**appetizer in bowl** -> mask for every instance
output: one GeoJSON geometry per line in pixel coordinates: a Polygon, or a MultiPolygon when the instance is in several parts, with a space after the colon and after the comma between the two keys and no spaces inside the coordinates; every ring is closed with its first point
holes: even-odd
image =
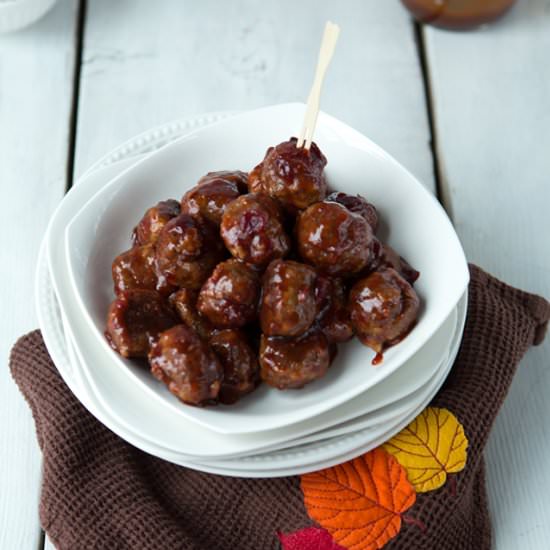
{"type": "Polygon", "coordinates": [[[111,267],[115,296],[107,315],[106,337],[114,350],[124,357],[142,357],[148,360],[153,375],[167,385],[170,391],[186,404],[201,406],[221,402],[229,405],[255,389],[260,381],[281,390],[301,388],[325,375],[337,353],[337,345],[348,341],[354,336],[377,353],[372,363],[381,363],[383,350],[403,340],[416,324],[420,300],[412,285],[420,274],[375,234],[380,224],[376,207],[361,195],[349,195],[339,190],[328,193],[324,170],[328,160],[314,142],[309,149],[297,146],[296,137],[268,149],[264,158],[249,174],[239,171],[208,172],[178,201],[169,198],[149,207],[132,232],[132,247],[115,258],[111,267]]]}
{"type": "MultiPolygon", "coordinates": [[[[300,190],[299,204],[292,204],[289,192],[282,198],[277,186],[259,190],[252,174],[260,172],[267,147],[288,137],[304,113],[304,104],[285,104],[240,114],[199,129],[139,159],[98,190],[75,214],[64,232],[68,274],[81,315],[97,345],[109,351],[110,367],[126,374],[130,386],[138,385],[174,413],[223,433],[250,433],[289,425],[323,413],[368,390],[399,369],[430,340],[455,307],[468,283],[468,271],[462,248],[447,215],[430,192],[403,167],[362,134],[325,113],[319,113],[315,139],[320,155],[310,148],[318,165],[308,176],[324,176],[300,190]],[[142,267],[146,288],[133,289],[157,294],[157,305],[168,317],[153,338],[177,325],[184,325],[208,343],[216,331],[237,331],[223,342],[244,339],[257,363],[254,377],[237,370],[237,395],[219,390],[217,400],[224,402],[248,393],[230,406],[183,406],[179,398],[153,376],[146,356],[150,351],[149,335],[143,357],[126,357],[114,351],[105,337],[106,315],[114,298],[121,299],[136,283],[129,265],[142,267]],[[391,305],[388,325],[373,333],[361,312],[370,307],[365,288],[357,287],[353,298],[364,303],[359,309],[351,308],[352,289],[374,271],[394,270],[420,297],[415,325],[398,345],[402,329],[391,320],[400,307],[391,305]],[[290,360],[288,368],[280,377],[273,362],[261,360],[279,356],[279,345],[290,360]],[[315,369],[292,371],[293,358],[306,357],[309,367],[315,355],[315,369]],[[339,226],[344,233],[340,249],[331,249],[330,234],[339,226]],[[289,277],[289,288],[265,283],[270,275],[289,277]],[[327,234],[316,234],[317,221],[328,209],[327,234]],[[298,391],[274,391],[268,383],[259,383],[263,376],[276,386],[303,387],[298,391]],[[302,293],[303,282],[314,285],[316,309],[313,315],[311,292],[302,293]],[[398,257],[401,253],[422,275],[414,282],[415,271],[398,257]],[[109,275],[115,258],[116,295],[109,275]],[[334,342],[346,340],[352,331],[357,335],[339,346],[334,358],[334,342]],[[381,349],[384,361],[376,367],[371,363],[381,349]],[[235,285],[235,294],[226,295],[225,281],[235,285]],[[330,367],[326,370],[318,359],[326,358],[326,340],[330,367]],[[249,236],[258,222],[265,230],[249,236]],[[301,345],[313,332],[311,348],[301,345]],[[294,312],[286,304],[292,299],[298,306],[294,312]],[[274,286],[272,296],[263,296],[268,286],[274,286]],[[329,161],[320,171],[321,154],[329,161]],[[292,311],[297,323],[285,319],[292,311]],[[281,329],[295,334],[278,335],[281,329]]],[[[403,304],[413,304],[394,276],[372,281],[387,300],[403,295],[403,304]]],[[[173,390],[188,400],[179,379],[174,376],[173,390]]],[[[211,342],[209,348],[226,373],[220,353],[211,342]]],[[[205,391],[207,404],[217,401],[205,391]]]]}

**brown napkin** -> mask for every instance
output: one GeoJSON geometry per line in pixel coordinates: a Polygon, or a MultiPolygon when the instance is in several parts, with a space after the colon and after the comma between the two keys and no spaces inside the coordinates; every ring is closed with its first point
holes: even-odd
{"type": "MultiPolygon", "coordinates": [[[[40,512],[42,526],[58,549],[123,549],[266,550],[280,548],[276,532],[288,533],[314,524],[305,511],[298,477],[256,480],[216,476],[180,467],[148,455],[123,441],[98,422],[76,399],[62,381],[48,355],[39,331],[21,337],[13,349],[10,360],[11,374],[31,407],[43,456],[43,476],[40,512]]],[[[460,352],[448,379],[432,405],[449,408],[464,427],[469,442],[467,467],[457,475],[456,494],[444,489],[418,495],[413,508],[415,518],[427,526],[424,532],[416,526],[403,524],[400,532],[385,549],[473,550],[490,548],[491,530],[487,507],[482,453],[492,424],[505,397],[519,362],[529,347],[542,341],[550,314],[550,304],[540,297],[512,288],[488,275],[472,265],[467,324],[460,352]]]]}

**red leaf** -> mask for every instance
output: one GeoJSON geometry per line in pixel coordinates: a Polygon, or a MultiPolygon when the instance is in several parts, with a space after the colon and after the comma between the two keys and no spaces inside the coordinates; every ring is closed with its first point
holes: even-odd
{"type": "Polygon", "coordinates": [[[308,527],[290,534],[277,533],[279,539],[284,550],[347,550],[334,542],[327,530],[317,527],[308,527]]]}

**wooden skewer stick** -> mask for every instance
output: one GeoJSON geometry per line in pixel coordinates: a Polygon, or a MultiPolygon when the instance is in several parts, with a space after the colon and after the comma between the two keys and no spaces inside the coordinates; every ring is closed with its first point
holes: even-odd
{"type": "Polygon", "coordinates": [[[320,49],[314,81],[309,95],[302,130],[298,139],[297,147],[304,147],[309,150],[312,142],[320,105],[320,96],[325,74],[332,58],[340,30],[339,26],[329,21],[326,24],[320,49]]]}

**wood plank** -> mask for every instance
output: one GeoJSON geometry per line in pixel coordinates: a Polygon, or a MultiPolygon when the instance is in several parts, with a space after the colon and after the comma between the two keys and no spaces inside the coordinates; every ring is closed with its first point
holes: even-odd
{"type": "MultiPolygon", "coordinates": [[[[469,259],[512,284],[550,297],[550,223],[547,210],[550,199],[549,175],[550,171],[550,65],[547,60],[550,49],[550,0],[534,0],[517,5],[508,17],[493,26],[470,33],[457,34],[426,28],[425,37],[434,106],[436,136],[442,184],[469,259]]],[[[550,446],[547,423],[550,416],[550,401],[547,396],[550,385],[550,342],[549,338],[545,345],[530,351],[517,375],[507,400],[499,416],[487,450],[489,493],[495,533],[495,547],[501,550],[521,548],[547,548],[550,537],[550,472],[548,465],[550,446]]]]}
{"type": "Polygon", "coordinates": [[[118,143],[149,127],[182,116],[211,110],[246,109],[289,101],[305,101],[312,82],[324,21],[331,19],[340,24],[342,31],[335,56],[325,83],[322,101],[322,108],[358,128],[392,153],[428,186],[433,189],[433,172],[423,86],[412,25],[398,3],[373,0],[350,0],[344,3],[327,0],[283,1],[259,4],[253,0],[219,1],[168,0],[158,3],[141,0],[123,0],[114,4],[106,0],[89,2],[84,44],[76,162],[77,174],[118,143]]]}
{"type": "Polygon", "coordinates": [[[37,549],[41,538],[38,516],[40,473],[40,456],[30,411],[10,376],[7,364],[9,349],[17,337],[37,326],[34,308],[34,271],[39,245],[51,213],[64,193],[70,115],[73,84],[73,50],[75,23],[75,3],[63,0],[37,24],[21,32],[0,36],[0,204],[4,205],[1,224],[2,244],[0,251],[0,301],[2,308],[0,319],[0,356],[4,365],[0,372],[0,489],[0,549],[37,549]]]}

